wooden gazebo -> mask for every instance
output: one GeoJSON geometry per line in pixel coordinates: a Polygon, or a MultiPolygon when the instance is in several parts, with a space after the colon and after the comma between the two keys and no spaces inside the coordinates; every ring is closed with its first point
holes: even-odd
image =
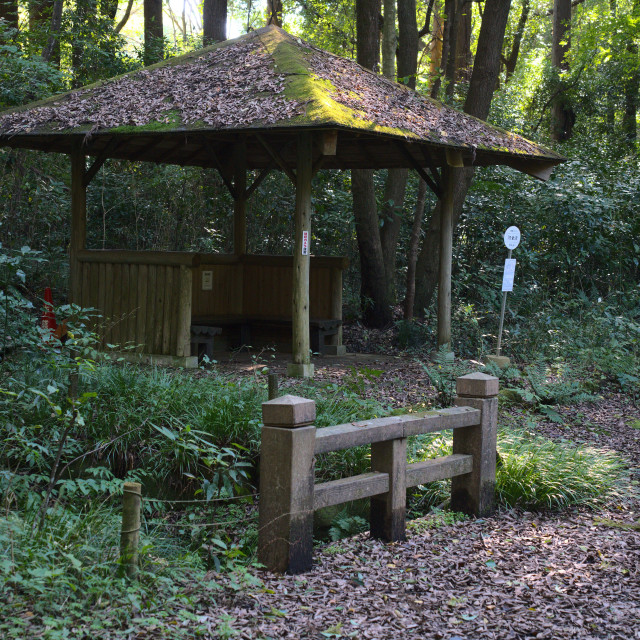
{"type": "MultiPolygon", "coordinates": [[[[313,322],[331,321],[340,325],[343,259],[311,257],[311,181],[318,169],[414,168],[442,201],[441,274],[450,274],[452,185],[447,167],[503,164],[545,180],[562,157],[529,141],[422,96],[348,61],[308,44],[272,25],[231,40],[131,73],[0,114],[0,145],[69,154],[71,158],[70,300],[99,309],[105,317],[122,320],[105,328],[105,342],[133,342],[146,355],[172,357],[186,364],[192,363],[190,329],[195,323],[259,328],[262,324],[282,325],[290,317],[293,354],[290,375],[311,376],[310,350],[313,322]],[[107,158],[207,167],[218,170],[234,201],[234,255],[214,255],[168,252],[99,251],[86,249],[86,188],[107,158]],[[246,253],[246,201],[272,169],[284,171],[296,188],[294,256],[253,256],[246,253]]],[[[450,306],[450,283],[447,276],[440,281],[439,306],[446,311],[450,306]]],[[[327,331],[328,352],[341,353],[340,331],[327,331]]],[[[444,312],[439,329],[440,342],[449,342],[449,322],[444,312]]]]}

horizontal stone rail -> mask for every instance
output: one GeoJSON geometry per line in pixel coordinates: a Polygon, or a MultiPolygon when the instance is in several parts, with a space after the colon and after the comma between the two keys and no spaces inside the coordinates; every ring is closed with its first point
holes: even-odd
{"type": "Polygon", "coordinates": [[[406,488],[452,477],[451,498],[452,509],[474,515],[487,515],[493,510],[495,485],[498,379],[479,372],[458,378],[456,407],[424,413],[368,420],[318,429],[312,425],[316,418],[314,401],[292,396],[284,396],[264,403],[261,454],[258,557],[268,570],[301,574],[312,566],[313,514],[315,510],[367,497],[371,498],[370,531],[372,536],[386,541],[404,540],[406,536],[406,488]],[[371,444],[371,472],[315,485],[314,473],[315,457],[318,454],[371,444]],[[453,454],[408,465],[406,447],[408,436],[453,429],[453,454]]]}

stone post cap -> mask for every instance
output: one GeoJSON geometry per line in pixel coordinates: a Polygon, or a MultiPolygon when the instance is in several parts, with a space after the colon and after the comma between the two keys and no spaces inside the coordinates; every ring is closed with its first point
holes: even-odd
{"type": "Polygon", "coordinates": [[[458,377],[456,383],[457,395],[465,397],[493,397],[498,395],[499,389],[499,378],[480,372],[475,372],[464,376],[458,377]]]}
{"type": "Polygon", "coordinates": [[[292,428],[309,425],[315,421],[316,415],[316,410],[315,401],[291,395],[286,395],[263,403],[262,408],[263,422],[265,426],[292,428]]]}

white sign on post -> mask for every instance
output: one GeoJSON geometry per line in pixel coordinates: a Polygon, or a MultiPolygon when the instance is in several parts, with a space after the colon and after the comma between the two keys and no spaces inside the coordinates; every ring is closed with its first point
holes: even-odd
{"type": "Polygon", "coordinates": [[[303,231],[302,234],[302,255],[309,255],[309,232],[307,231],[303,231]]]}
{"type": "Polygon", "coordinates": [[[506,231],[504,235],[504,241],[505,245],[509,250],[513,250],[519,245],[521,237],[520,230],[515,226],[510,226],[506,231]]]}
{"type": "Polygon", "coordinates": [[[505,262],[503,278],[502,287],[502,292],[512,292],[513,290],[514,279],[516,263],[516,259],[506,259],[505,262]]]}

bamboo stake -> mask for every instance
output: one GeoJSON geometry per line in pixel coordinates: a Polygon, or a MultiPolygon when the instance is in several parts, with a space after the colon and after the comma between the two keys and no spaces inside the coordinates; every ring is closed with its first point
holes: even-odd
{"type": "Polygon", "coordinates": [[[120,559],[121,569],[124,575],[131,579],[135,579],[138,572],[138,556],[139,534],[141,523],[140,511],[141,509],[141,484],[134,482],[127,482],[124,484],[121,540],[120,545],[121,555],[120,559]]]}

